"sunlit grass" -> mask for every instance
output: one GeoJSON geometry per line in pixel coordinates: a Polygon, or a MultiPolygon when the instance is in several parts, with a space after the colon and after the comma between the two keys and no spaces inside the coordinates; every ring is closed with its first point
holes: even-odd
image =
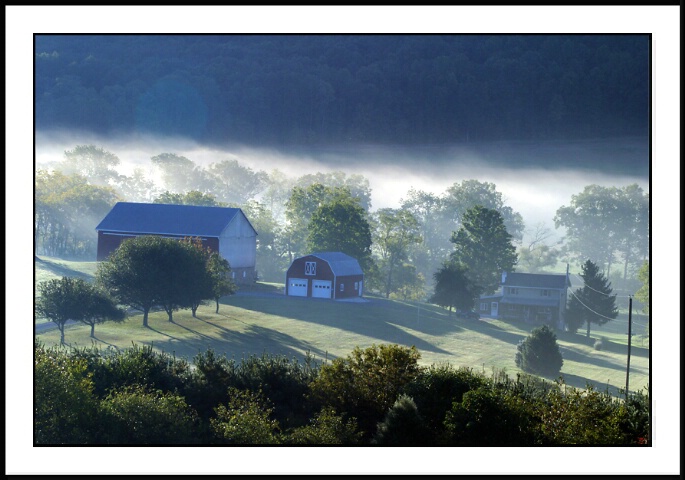
{"type": "MultiPolygon", "coordinates": [[[[368,303],[349,303],[327,300],[266,296],[236,295],[223,299],[218,315],[213,304],[199,307],[198,318],[193,318],[189,311],[177,311],[171,324],[164,312],[150,313],[149,328],[143,328],[141,314],[133,315],[121,324],[107,323],[97,325],[95,331],[96,339],[91,339],[89,326],[79,325],[67,327],[65,341],[73,347],[128,348],[134,343],[152,345],[155,350],[174,354],[191,361],[196,354],[209,348],[230,358],[240,359],[253,355],[270,354],[301,358],[308,353],[321,362],[347,356],[357,346],[362,348],[381,343],[415,346],[421,354],[420,364],[450,363],[455,366],[465,366],[488,374],[493,368],[502,369],[513,378],[519,371],[514,362],[517,342],[529,334],[534,326],[489,319],[478,321],[457,319],[445,310],[431,305],[375,299],[368,303]]],[[[594,340],[603,334],[597,330],[589,341],[581,334],[560,333],[557,337],[565,359],[561,374],[568,385],[584,388],[588,382],[599,388],[609,388],[614,393],[625,386],[627,346],[613,341],[613,336],[607,334],[604,348],[600,351],[593,349],[594,340]]],[[[635,391],[647,385],[649,371],[648,350],[632,345],[630,388],[635,391]]],[[[37,335],[47,345],[59,343],[59,331],[53,330],[37,335]]]]}
{"type": "MultiPolygon", "coordinates": [[[[86,325],[67,325],[65,339],[70,346],[80,348],[96,345],[100,348],[125,349],[135,344],[152,345],[155,350],[174,354],[191,362],[195,355],[210,348],[230,358],[240,359],[252,355],[272,354],[300,358],[307,354],[322,362],[349,355],[354,348],[384,343],[416,346],[421,355],[420,363],[424,365],[447,363],[489,373],[494,369],[502,369],[513,378],[519,371],[514,361],[518,341],[526,337],[535,326],[486,318],[479,321],[457,319],[442,308],[424,303],[396,301],[370,296],[367,303],[353,303],[269,295],[282,293],[283,284],[260,282],[250,287],[239,288],[252,294],[224,297],[217,315],[213,301],[200,307],[195,319],[188,310],[175,312],[172,324],[164,311],[150,312],[148,329],[142,326],[142,314],[135,312],[122,323],[105,323],[95,326],[95,339],[90,338],[90,327],[86,325]]],[[[627,355],[627,317],[622,317],[601,327],[593,326],[590,339],[585,338],[584,327],[575,334],[560,332],[556,335],[565,360],[561,374],[569,385],[582,388],[589,382],[599,388],[610,388],[613,393],[625,386],[627,355]],[[594,341],[603,338],[602,350],[594,349],[594,341]]],[[[80,276],[91,280],[97,268],[97,262],[75,262],[41,256],[36,263],[36,282],[63,276],[80,276]]],[[[634,325],[631,347],[630,388],[635,390],[645,387],[649,380],[649,344],[634,325]]],[[[36,336],[47,345],[59,344],[59,331],[55,328],[36,336]]],[[[37,324],[46,322],[37,318],[37,324]]]]}

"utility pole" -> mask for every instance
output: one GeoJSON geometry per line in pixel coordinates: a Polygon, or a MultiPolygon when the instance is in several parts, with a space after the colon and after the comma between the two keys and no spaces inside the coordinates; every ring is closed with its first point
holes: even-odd
{"type": "Polygon", "coordinates": [[[631,319],[632,315],[632,294],[629,298],[629,304],[628,327],[628,342],[627,361],[626,384],[625,392],[626,396],[626,400],[628,399],[629,385],[630,356],[631,352],[632,328],[632,323],[631,319]]]}

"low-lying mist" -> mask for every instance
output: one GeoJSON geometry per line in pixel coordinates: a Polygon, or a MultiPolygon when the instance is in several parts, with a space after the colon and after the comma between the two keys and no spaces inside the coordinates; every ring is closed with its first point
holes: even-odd
{"type": "Polygon", "coordinates": [[[99,138],[88,135],[48,134],[36,134],[35,169],[56,166],[64,159],[64,152],[78,145],[92,144],[117,155],[121,162],[118,168],[119,174],[130,175],[137,167],[158,186],[162,186],[150,159],[162,153],[172,153],[185,157],[201,168],[225,160],[235,160],[254,171],[272,172],[276,170],[293,179],[308,174],[341,171],[349,175],[360,174],[369,180],[372,195],[371,210],[388,207],[397,208],[411,188],[440,195],[451,185],[470,179],[492,183],[503,196],[506,204],[521,214],[528,229],[544,223],[558,238],[564,233],[554,230],[554,215],[559,207],[569,204],[572,196],[581,192],[587,184],[621,187],[635,183],[649,192],[649,157],[646,142],[631,139],[545,144],[430,145],[388,146],[375,145],[315,146],[277,150],[243,145],[232,145],[220,148],[205,146],[175,138],[152,137],[119,139],[99,138]]]}

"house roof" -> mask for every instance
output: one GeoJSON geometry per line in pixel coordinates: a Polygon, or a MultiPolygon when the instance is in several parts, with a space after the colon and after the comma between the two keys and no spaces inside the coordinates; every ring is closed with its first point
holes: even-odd
{"type": "Polygon", "coordinates": [[[363,272],[357,259],[341,252],[319,252],[310,254],[310,256],[313,256],[327,262],[336,276],[363,275],[363,272]]]}
{"type": "Polygon", "coordinates": [[[567,285],[567,276],[564,274],[543,274],[521,273],[507,273],[502,285],[506,286],[521,287],[544,288],[564,289],[571,286],[570,278],[567,285]]]}
{"type": "Polygon", "coordinates": [[[118,202],[98,225],[95,231],[101,231],[146,234],[160,234],[186,236],[197,236],[218,237],[237,214],[243,212],[238,208],[213,207],[146,203],[140,203],[118,202]]]}

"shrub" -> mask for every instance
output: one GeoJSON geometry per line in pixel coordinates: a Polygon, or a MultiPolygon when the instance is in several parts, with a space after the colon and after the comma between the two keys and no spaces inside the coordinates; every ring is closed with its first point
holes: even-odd
{"type": "Polygon", "coordinates": [[[545,376],[554,376],[558,375],[563,364],[563,359],[557,341],[557,337],[547,324],[534,329],[529,336],[518,344],[515,358],[515,362],[518,367],[527,372],[545,376]]]}
{"type": "Polygon", "coordinates": [[[467,392],[461,402],[454,402],[445,419],[445,427],[451,437],[450,444],[456,446],[527,446],[535,444],[535,419],[521,398],[515,395],[509,395],[502,389],[497,389],[488,386],[467,392]]]}
{"type": "Polygon", "coordinates": [[[183,397],[159,390],[153,390],[138,385],[136,386],[126,386],[111,392],[101,403],[103,433],[102,437],[107,444],[183,444],[194,443],[196,439],[197,413],[187,405],[183,397]]]}
{"type": "Polygon", "coordinates": [[[263,445],[279,443],[279,426],[277,421],[269,418],[273,411],[268,401],[261,392],[242,391],[232,387],[228,391],[229,397],[228,405],[219,405],[216,409],[216,417],[210,420],[211,428],[216,437],[220,442],[237,445],[263,445]]]}
{"type": "Polygon", "coordinates": [[[443,423],[447,412],[451,407],[453,402],[461,402],[464,394],[487,384],[488,380],[483,375],[465,367],[455,368],[448,364],[438,365],[434,364],[429,367],[422,369],[414,379],[402,391],[413,399],[431,433],[434,444],[442,443],[445,431],[443,423]]]}
{"type": "Polygon", "coordinates": [[[131,348],[113,353],[103,353],[96,347],[72,350],[72,355],[76,358],[81,358],[87,361],[90,369],[93,373],[96,394],[102,399],[111,389],[118,389],[122,387],[139,385],[164,391],[171,391],[182,390],[184,386],[189,380],[191,373],[190,365],[184,359],[178,359],[167,353],[154,351],[152,345],[141,345],[133,344],[131,348]]]}
{"type": "Polygon", "coordinates": [[[84,360],[70,357],[65,350],[53,348],[47,349],[40,345],[35,345],[34,378],[34,444],[83,444],[94,443],[94,436],[98,418],[92,413],[97,411],[97,400],[94,394],[92,375],[87,370],[87,364],[84,360]]]}
{"type": "Polygon", "coordinates": [[[593,347],[595,350],[600,351],[601,351],[604,346],[605,339],[603,336],[602,338],[595,340],[593,347]]]}
{"type": "Polygon", "coordinates": [[[337,415],[335,411],[331,407],[326,407],[319,412],[307,425],[293,429],[289,434],[284,436],[284,442],[290,444],[319,445],[354,445],[360,442],[362,434],[358,430],[356,419],[352,418],[347,419],[341,415],[337,415]]]}
{"type": "Polygon", "coordinates": [[[573,388],[567,391],[558,390],[550,392],[546,404],[541,413],[541,429],[548,445],[618,445],[630,443],[626,438],[621,426],[626,413],[623,403],[606,392],[598,392],[592,385],[588,385],[585,391],[573,388]]]}
{"type": "Polygon", "coordinates": [[[264,354],[260,356],[252,355],[242,361],[236,368],[235,387],[241,390],[260,391],[273,403],[273,414],[284,429],[304,424],[308,419],[311,409],[306,397],[309,391],[309,386],[318,374],[318,366],[314,363],[310,355],[305,356],[305,363],[300,363],[296,359],[281,355],[264,354]]]}
{"type": "Polygon", "coordinates": [[[357,347],[345,358],[337,358],[329,365],[323,365],[317,378],[312,382],[310,398],[323,406],[331,406],[337,411],[356,418],[367,439],[372,436],[378,423],[393,404],[404,387],[416,377],[420,370],[418,363],[420,355],[416,348],[396,345],[374,345],[365,349],[357,347]]]}
{"type": "Polygon", "coordinates": [[[372,440],[373,444],[388,446],[412,446],[431,445],[433,441],[430,431],[424,422],[419,413],[416,405],[412,398],[406,395],[400,395],[394,404],[387,413],[383,421],[379,423],[377,430],[372,440]]]}

